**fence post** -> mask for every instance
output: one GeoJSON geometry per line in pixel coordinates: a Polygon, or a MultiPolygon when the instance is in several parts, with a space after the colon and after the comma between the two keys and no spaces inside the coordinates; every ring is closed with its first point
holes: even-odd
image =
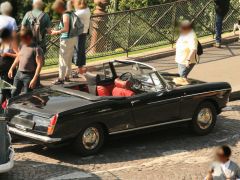
{"type": "Polygon", "coordinates": [[[177,6],[175,1],[173,5],[174,7],[173,6],[172,20],[172,28],[173,26],[172,31],[172,48],[173,48],[175,40],[175,36],[176,24],[176,8],[177,6]]]}
{"type": "Polygon", "coordinates": [[[128,27],[127,42],[127,49],[126,47],[127,52],[125,53],[127,53],[127,57],[129,57],[129,53],[130,49],[129,50],[130,46],[130,40],[131,32],[131,28],[132,14],[130,10],[129,12],[128,27]]]}

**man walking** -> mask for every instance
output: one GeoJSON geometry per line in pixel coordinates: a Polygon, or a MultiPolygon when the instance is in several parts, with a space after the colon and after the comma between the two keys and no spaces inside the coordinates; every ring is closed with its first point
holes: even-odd
{"type": "Polygon", "coordinates": [[[42,0],[33,0],[33,10],[26,13],[26,14],[23,19],[22,24],[22,28],[27,28],[32,30],[33,34],[36,44],[38,44],[43,50],[45,54],[46,51],[46,39],[45,41],[46,34],[51,32],[51,21],[49,15],[43,12],[43,10],[44,4],[42,0]]]}
{"type": "Polygon", "coordinates": [[[229,10],[230,2],[230,0],[214,0],[215,2],[216,19],[216,47],[219,48],[221,47],[221,42],[222,38],[221,37],[222,33],[222,29],[224,17],[225,17],[229,10]]]}

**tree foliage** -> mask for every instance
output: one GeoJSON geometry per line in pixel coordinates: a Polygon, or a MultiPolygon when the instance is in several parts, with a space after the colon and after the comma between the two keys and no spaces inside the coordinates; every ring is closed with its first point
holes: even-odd
{"type": "MultiPolygon", "coordinates": [[[[110,5],[108,9],[109,12],[120,11],[121,11],[140,8],[163,3],[173,1],[175,0],[110,0],[110,5]]],[[[13,5],[14,8],[13,15],[19,22],[23,17],[24,15],[27,11],[31,10],[32,0],[7,0],[10,1],[13,5]]],[[[51,8],[52,4],[53,4],[54,0],[43,0],[45,4],[45,10],[53,19],[57,19],[58,17],[58,15],[54,14],[54,13],[51,8]]],[[[88,0],[89,6],[92,10],[94,9],[94,5],[93,0],[88,0]]]]}

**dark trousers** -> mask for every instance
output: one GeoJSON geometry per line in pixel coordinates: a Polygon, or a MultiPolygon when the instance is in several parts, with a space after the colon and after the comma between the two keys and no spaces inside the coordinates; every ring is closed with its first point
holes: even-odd
{"type": "Polygon", "coordinates": [[[80,35],[79,34],[77,47],[75,47],[75,50],[73,59],[73,63],[80,68],[86,65],[86,48],[87,34],[84,33],[80,35]]]}
{"type": "MultiPolygon", "coordinates": [[[[0,102],[1,104],[7,99],[11,98],[11,90],[5,89],[0,89],[1,92],[0,97],[0,102]]],[[[7,82],[11,84],[13,84],[13,80],[8,78],[8,74],[6,73],[0,75],[0,79],[7,82]]]]}
{"type": "Polygon", "coordinates": [[[217,14],[216,15],[216,41],[217,43],[221,43],[222,37],[221,38],[222,34],[223,22],[224,16],[217,14]]]}
{"type": "Polygon", "coordinates": [[[13,86],[17,87],[15,88],[17,89],[12,90],[12,97],[18,96],[22,91],[25,94],[32,91],[33,90],[29,88],[29,85],[34,76],[34,73],[25,72],[17,71],[17,73],[15,77],[14,78],[13,86]]]}

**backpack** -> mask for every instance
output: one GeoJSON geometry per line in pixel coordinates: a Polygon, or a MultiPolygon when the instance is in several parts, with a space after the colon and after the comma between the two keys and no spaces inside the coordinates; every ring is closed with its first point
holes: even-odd
{"type": "Polygon", "coordinates": [[[30,27],[33,33],[33,34],[35,41],[38,45],[42,42],[44,37],[43,36],[41,33],[40,25],[42,20],[45,15],[45,13],[43,12],[37,17],[34,16],[31,10],[28,14],[28,15],[30,19],[30,27]]]}
{"type": "Polygon", "coordinates": [[[70,22],[69,37],[72,38],[72,37],[76,37],[82,34],[84,30],[84,26],[79,17],[73,12],[68,12],[70,19],[71,17],[70,22]]]}
{"type": "Polygon", "coordinates": [[[203,48],[200,42],[198,41],[197,51],[196,58],[197,63],[200,63],[200,57],[203,53],[203,48]]]}
{"type": "Polygon", "coordinates": [[[198,41],[197,51],[197,55],[200,56],[203,54],[203,48],[200,42],[198,41]]]}

